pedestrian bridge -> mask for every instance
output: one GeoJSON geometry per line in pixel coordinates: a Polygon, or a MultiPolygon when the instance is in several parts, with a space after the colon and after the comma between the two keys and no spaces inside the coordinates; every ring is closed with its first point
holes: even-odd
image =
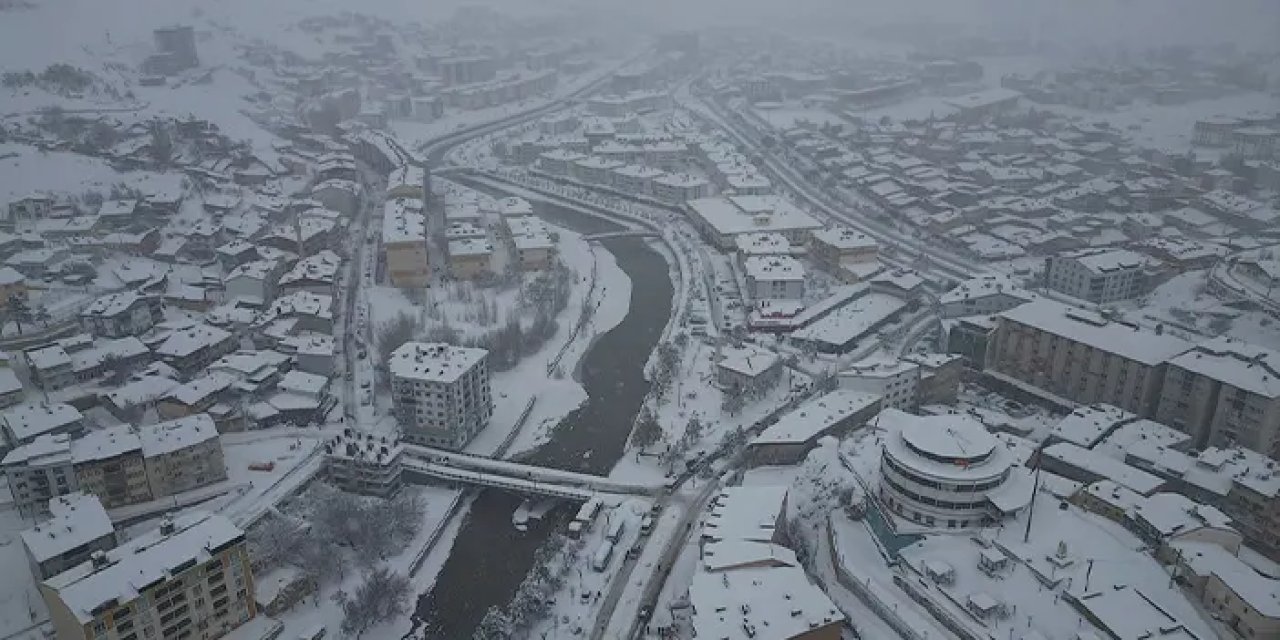
{"type": "Polygon", "coordinates": [[[597,241],[615,238],[638,237],[659,237],[660,234],[656,231],[644,229],[631,230],[583,235],[582,239],[586,241],[597,241]]]}
{"type": "Polygon", "coordinates": [[[512,491],[584,500],[597,493],[606,493],[650,496],[658,494],[664,487],[660,484],[632,483],[617,481],[601,476],[532,465],[417,445],[405,445],[405,468],[453,481],[507,489],[512,491]],[[553,494],[552,490],[567,492],[568,496],[553,494]]]}

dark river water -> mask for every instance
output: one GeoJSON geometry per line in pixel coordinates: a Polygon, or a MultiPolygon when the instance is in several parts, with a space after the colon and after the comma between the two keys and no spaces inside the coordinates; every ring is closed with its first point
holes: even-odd
{"type": "MultiPolygon", "coordinates": [[[[629,312],[620,324],[596,340],[580,364],[580,378],[589,396],[585,404],[565,417],[546,444],[521,459],[539,465],[603,475],[620,459],[633,421],[649,388],[642,370],[671,314],[673,290],[666,260],[640,238],[616,238],[602,242],[632,283],[629,312]]],[[[511,515],[522,499],[496,490],[484,490],[474,502],[432,590],[418,598],[417,613],[429,631],[428,637],[454,640],[469,638],[489,606],[507,604],[532,565],[534,551],[569,518],[569,508],[557,508],[540,522],[531,522],[528,532],[518,533],[511,525],[511,515]]],[[[585,234],[621,230],[620,226],[564,208],[538,203],[538,213],[550,222],[585,234]]]]}

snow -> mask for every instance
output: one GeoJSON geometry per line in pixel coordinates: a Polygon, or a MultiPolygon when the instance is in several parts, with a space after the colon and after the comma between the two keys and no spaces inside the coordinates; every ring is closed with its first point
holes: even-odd
{"type": "Polygon", "coordinates": [[[100,538],[114,533],[113,525],[97,496],[76,492],[62,496],[50,501],[51,518],[22,533],[21,537],[28,552],[35,562],[41,563],[88,544],[100,538]]]}
{"type": "Polygon", "coordinates": [[[767,428],[750,443],[753,445],[805,442],[827,429],[842,422],[859,413],[880,400],[880,395],[851,390],[840,389],[808,400],[790,412],[780,417],[777,422],[767,428]]]}
{"type": "MultiPolygon", "coordinates": [[[[9,202],[34,192],[79,196],[90,189],[106,195],[112,185],[124,182],[144,190],[152,188],[172,188],[181,184],[182,176],[177,173],[164,174],[144,171],[119,172],[104,160],[67,152],[51,151],[40,151],[25,145],[8,143],[0,145],[0,203],[7,207],[9,202]]],[[[14,12],[5,12],[7,17],[14,12]]]]}
{"type": "Polygon", "coordinates": [[[1161,335],[1135,327],[1108,321],[1094,313],[1071,307],[1052,300],[1040,299],[1000,313],[1002,318],[1057,335],[1143,364],[1155,365],[1192,347],[1189,343],[1173,336],[1161,335]]]}

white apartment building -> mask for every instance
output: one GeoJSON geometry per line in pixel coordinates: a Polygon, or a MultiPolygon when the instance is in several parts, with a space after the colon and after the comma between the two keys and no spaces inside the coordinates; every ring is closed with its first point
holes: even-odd
{"type": "Polygon", "coordinates": [[[938,296],[938,301],[941,308],[943,317],[950,318],[997,314],[1035,299],[1036,295],[1024,289],[1008,276],[1003,274],[986,274],[965,281],[938,296]]]}
{"type": "Polygon", "coordinates": [[[813,231],[810,246],[814,259],[830,268],[838,267],[843,262],[865,263],[877,261],[878,255],[878,242],[873,238],[859,231],[841,226],[833,226],[813,231]]]}
{"type": "Polygon", "coordinates": [[[919,404],[919,387],[921,376],[921,369],[918,364],[903,360],[874,359],[872,358],[854,363],[838,374],[838,384],[841,389],[852,390],[881,395],[881,408],[895,408],[911,411],[916,409],[919,404]]]}
{"type": "Polygon", "coordinates": [[[1219,337],[1202,343],[1168,361],[1156,416],[1156,420],[1175,427],[1192,436],[1195,448],[1241,446],[1280,460],[1280,352],[1249,344],[1231,338],[1219,337]]]}
{"type": "Polygon", "coordinates": [[[706,197],[709,192],[709,183],[703,178],[687,174],[668,174],[653,179],[651,185],[653,197],[664,202],[682,205],[693,200],[706,197]]]}
{"type": "Polygon", "coordinates": [[[1149,261],[1146,257],[1131,251],[1120,249],[1085,249],[1048,257],[1046,261],[1046,282],[1049,288],[1081,300],[1100,304],[1129,299],[1140,295],[1145,289],[1145,269],[1149,261]]]}
{"type": "Polygon", "coordinates": [[[493,410],[486,349],[458,347],[442,343],[409,342],[394,351],[388,363],[391,376],[394,405],[404,439],[412,443],[454,449],[460,449],[486,426],[493,410]]]}
{"type": "Polygon", "coordinates": [[[227,475],[217,429],[212,418],[207,414],[198,414],[174,420],[137,428],[147,477],[153,496],[160,497],[176,494],[226,479],[227,475]]]}
{"type": "Polygon", "coordinates": [[[755,256],[743,259],[743,270],[749,295],[754,300],[773,300],[777,299],[794,300],[803,298],[805,291],[805,271],[803,265],[797,260],[789,256],[755,256]]]}
{"type": "Polygon", "coordinates": [[[0,463],[4,471],[15,506],[22,516],[34,518],[46,514],[50,499],[77,491],[79,486],[70,449],[69,438],[66,433],[38,438],[33,442],[9,452],[0,463]]]}
{"type": "Polygon", "coordinates": [[[163,521],[160,527],[111,550],[93,554],[90,560],[42,582],[39,588],[49,610],[50,622],[60,640],[130,640],[184,638],[207,640],[222,637],[256,615],[253,580],[244,532],[222,515],[198,512],[163,521]]]}

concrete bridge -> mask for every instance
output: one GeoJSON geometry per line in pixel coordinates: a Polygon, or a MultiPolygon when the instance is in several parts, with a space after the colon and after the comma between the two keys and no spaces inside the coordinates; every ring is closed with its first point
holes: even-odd
{"type": "Polygon", "coordinates": [[[507,489],[516,492],[584,500],[597,493],[656,496],[664,487],[660,484],[632,483],[617,481],[601,476],[532,465],[417,445],[405,445],[406,469],[450,481],[507,489]]]}
{"type": "Polygon", "coordinates": [[[598,241],[613,238],[638,237],[660,237],[658,231],[643,229],[631,230],[583,235],[582,239],[588,241],[598,241]]]}

